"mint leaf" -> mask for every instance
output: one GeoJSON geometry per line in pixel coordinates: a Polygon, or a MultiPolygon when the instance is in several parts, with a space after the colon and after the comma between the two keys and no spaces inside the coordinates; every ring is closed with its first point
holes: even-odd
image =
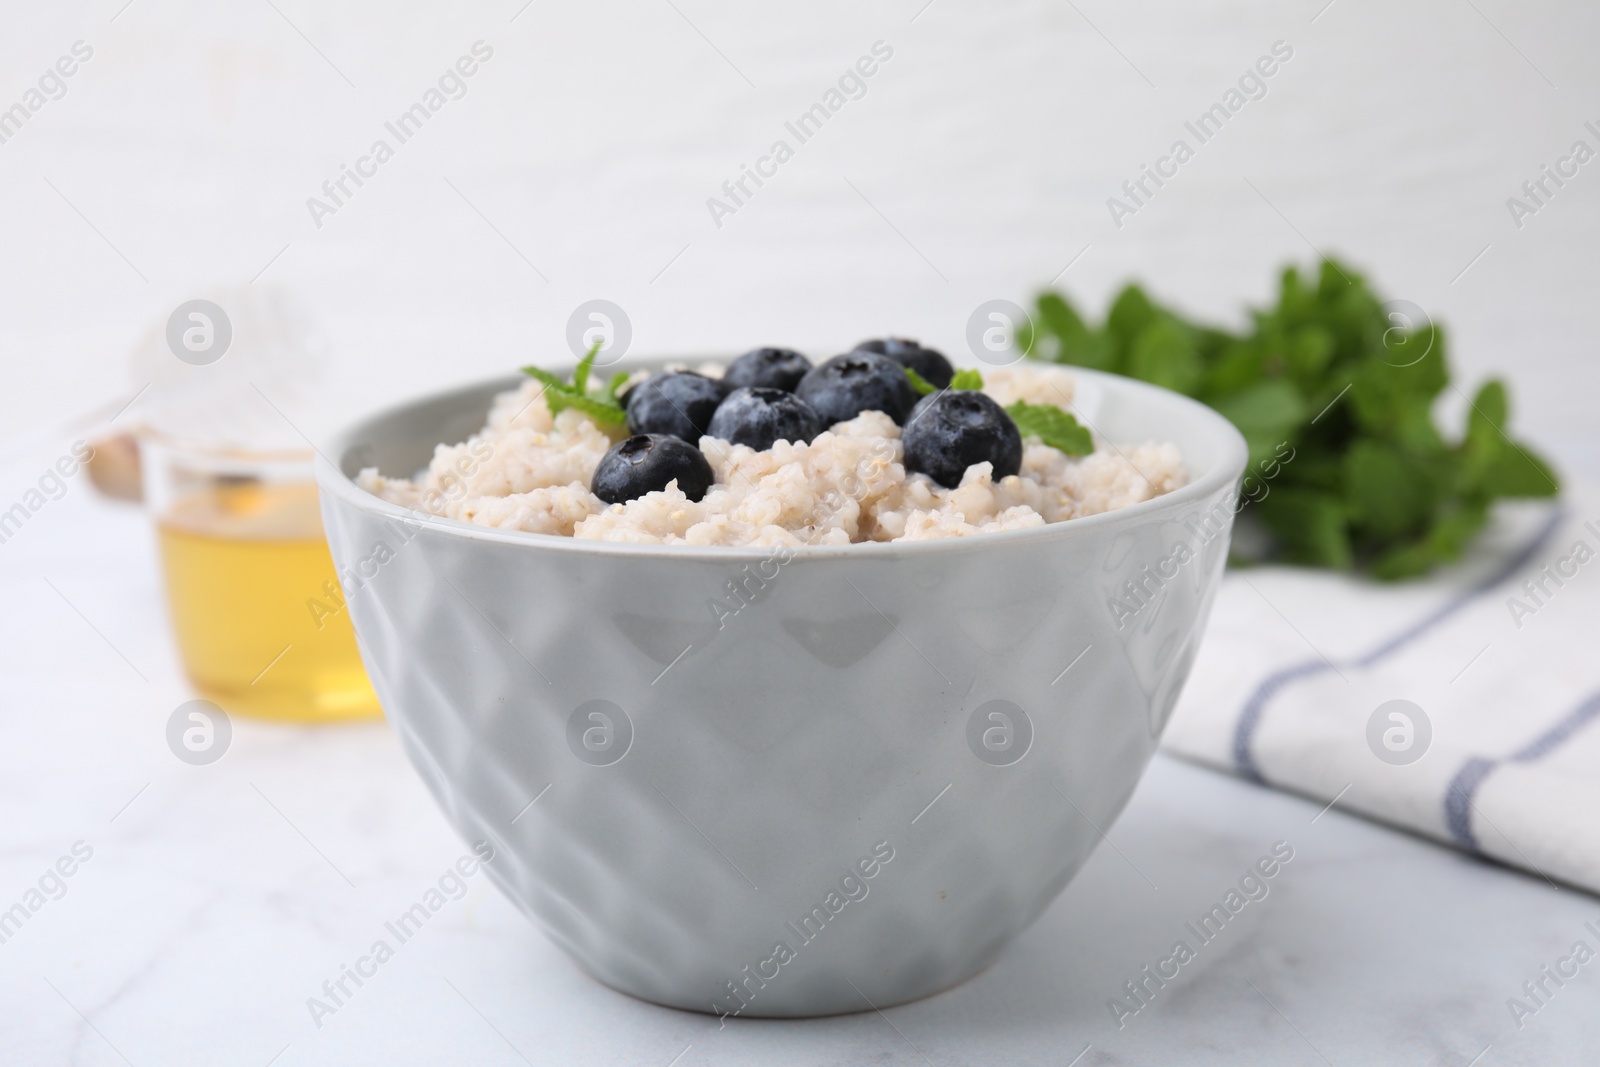
{"type": "Polygon", "coordinates": [[[588,394],[588,380],[594,361],[601,346],[601,342],[596,341],[576,366],[572,381],[575,390],[580,394],[588,394]]]}
{"type": "Polygon", "coordinates": [[[1458,559],[1466,547],[1488,522],[1487,502],[1475,502],[1442,515],[1424,537],[1417,541],[1388,550],[1372,563],[1374,575],[1385,580],[1397,580],[1418,576],[1432,569],[1438,562],[1458,559]]]}
{"type": "Polygon", "coordinates": [[[1116,297],[1107,316],[1106,328],[1117,340],[1125,351],[1146,327],[1151,326],[1160,314],[1143,290],[1136,285],[1128,285],[1116,297]]]}
{"type": "Polygon", "coordinates": [[[597,395],[599,399],[610,403],[618,403],[618,393],[627,382],[631,375],[625,371],[614,373],[597,395]]]}
{"type": "Polygon", "coordinates": [[[980,372],[973,369],[962,369],[955,372],[949,387],[952,390],[981,391],[984,386],[983,380],[980,372]]]}
{"type": "Polygon", "coordinates": [[[907,365],[903,369],[914,391],[921,396],[930,395],[938,390],[929,382],[916,371],[907,365]]]}
{"type": "Polygon", "coordinates": [[[553,414],[570,407],[579,410],[599,423],[615,425],[624,425],[627,421],[626,411],[613,402],[609,403],[592,397],[564,390],[554,391],[547,389],[545,396],[547,404],[553,414]]]}
{"type": "Polygon", "coordinates": [[[1345,511],[1341,500],[1333,494],[1309,490],[1283,488],[1273,492],[1256,505],[1264,522],[1280,540],[1283,554],[1289,561],[1334,569],[1348,569],[1353,563],[1353,553],[1345,511]]]}
{"type": "Polygon", "coordinates": [[[1535,455],[1518,446],[1500,453],[1487,467],[1484,478],[1484,490],[1494,497],[1524,498],[1553,497],[1559,493],[1559,479],[1547,463],[1535,455]]]}
{"type": "Polygon", "coordinates": [[[1369,439],[1358,439],[1344,456],[1344,496],[1351,519],[1371,535],[1398,540],[1420,533],[1433,515],[1437,487],[1426,468],[1397,448],[1369,439]]]}
{"type": "Polygon", "coordinates": [[[541,368],[529,365],[521,368],[522,372],[544,383],[548,390],[553,389],[570,391],[571,387],[566,381],[556,375],[541,368]]]}
{"type": "MultiPolygon", "coordinates": [[[[582,411],[598,423],[623,426],[627,420],[625,411],[610,397],[589,395],[577,387],[576,382],[569,382],[550,372],[535,366],[524,366],[522,371],[545,385],[543,396],[552,416],[569,407],[582,411]]],[[[579,365],[575,378],[580,376],[587,382],[589,368],[598,349],[597,344],[579,365]]]]}
{"type": "Polygon", "coordinates": [[[1046,293],[1039,297],[1037,306],[1039,325],[1028,324],[1026,335],[1018,337],[1018,344],[1027,354],[1039,354],[1039,336],[1052,336],[1055,340],[1055,359],[1059,362],[1114,372],[1120,370],[1120,355],[1112,337],[1105,333],[1089,329],[1073,307],[1060,294],[1046,293]]]}
{"type": "Polygon", "coordinates": [[[1256,381],[1215,401],[1212,406],[1233,423],[1246,438],[1252,462],[1258,462],[1275,451],[1278,444],[1286,440],[1310,413],[1293,384],[1280,378],[1256,381]]]}
{"type": "Polygon", "coordinates": [[[1497,379],[1492,379],[1482,386],[1470,402],[1471,406],[1468,415],[1468,440],[1473,444],[1491,451],[1498,449],[1504,440],[1503,432],[1509,413],[1509,398],[1504,384],[1497,379]]]}
{"type": "Polygon", "coordinates": [[[1071,456],[1088,455],[1094,451],[1092,436],[1071,413],[1053,405],[1036,405],[1020,401],[1006,408],[1024,438],[1036,437],[1043,443],[1071,456]]]}
{"type": "Polygon", "coordinates": [[[1190,331],[1171,318],[1161,318],[1142,330],[1133,342],[1129,355],[1129,371],[1132,376],[1179,392],[1190,393],[1198,385],[1204,372],[1198,349],[1190,331]]]}
{"type": "Polygon", "coordinates": [[[1336,351],[1336,341],[1330,330],[1321,326],[1309,326],[1293,334],[1285,347],[1285,361],[1291,376],[1297,380],[1314,380],[1325,371],[1336,351]]]}
{"type": "Polygon", "coordinates": [[[1055,293],[1044,293],[1038,299],[1037,304],[1038,316],[1049,330],[1064,338],[1070,337],[1077,338],[1091,331],[1074,308],[1065,298],[1055,293]]]}
{"type": "Polygon", "coordinates": [[[1492,379],[1483,385],[1471,400],[1462,452],[1468,470],[1467,481],[1480,493],[1491,498],[1499,497],[1516,498],[1555,496],[1559,490],[1558,478],[1547,463],[1511,439],[1504,430],[1509,414],[1509,399],[1505,385],[1497,379],[1492,379]]]}

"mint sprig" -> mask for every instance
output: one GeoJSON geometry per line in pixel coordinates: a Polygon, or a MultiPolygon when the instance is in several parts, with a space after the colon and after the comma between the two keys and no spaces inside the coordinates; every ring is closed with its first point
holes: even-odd
{"type": "MultiPolygon", "coordinates": [[[[947,389],[954,390],[981,391],[985,386],[980,372],[973,369],[963,369],[955,372],[947,389]]],[[[938,392],[938,388],[909,366],[904,366],[903,369],[915,392],[922,396],[926,396],[938,392]]]]}
{"type": "Polygon", "coordinates": [[[1044,444],[1057,449],[1070,456],[1087,455],[1095,451],[1090,431],[1082,426],[1070,412],[1053,405],[1037,405],[1019,401],[1005,409],[1016,424],[1023,438],[1036,437],[1044,444]]]}
{"type": "Polygon", "coordinates": [[[1233,421],[1251,449],[1245,488],[1270,482],[1240,517],[1259,522],[1273,537],[1269,558],[1311,566],[1365,571],[1382,580],[1412,577],[1459,557],[1486,524],[1496,499],[1556,496],[1560,479],[1547,463],[1509,433],[1506,387],[1492,379],[1473,395],[1460,436],[1447,437],[1434,420],[1435,400],[1452,385],[1444,332],[1413,305],[1387,301],[1351,268],[1325,259],[1316,271],[1284,270],[1275,304],[1253,311],[1248,329],[1235,333],[1197,322],[1156,303],[1137,286],[1125,287],[1099,326],[1087,322],[1060,293],[1044,292],[1018,344],[1034,356],[1139,378],[1195,397],[1233,421]]]}
{"type": "Polygon", "coordinates": [[[552,416],[568,408],[579,410],[598,423],[608,425],[625,425],[627,420],[626,412],[616,399],[616,391],[629,377],[624,371],[616,374],[600,388],[591,392],[588,387],[591,370],[601,345],[596,342],[579,362],[570,381],[536,366],[524,366],[522,372],[545,384],[543,395],[552,416]]]}
{"type": "Polygon", "coordinates": [[[917,372],[909,366],[904,366],[904,371],[914,391],[920,396],[930,395],[938,391],[936,387],[917,372]]]}

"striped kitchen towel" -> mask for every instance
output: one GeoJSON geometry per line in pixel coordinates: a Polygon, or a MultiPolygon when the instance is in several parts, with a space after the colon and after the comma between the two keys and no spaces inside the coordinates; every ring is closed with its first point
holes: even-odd
{"type": "Polygon", "coordinates": [[[1345,575],[1280,566],[1229,571],[1190,679],[1163,739],[1166,750],[1435,838],[1545,877],[1600,893],[1600,595],[1600,497],[1570,494],[1564,502],[1504,506],[1466,560],[1427,579],[1386,585],[1345,575]]]}

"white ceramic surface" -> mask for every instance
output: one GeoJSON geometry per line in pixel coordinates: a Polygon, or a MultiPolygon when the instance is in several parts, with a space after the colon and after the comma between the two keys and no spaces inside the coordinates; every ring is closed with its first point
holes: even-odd
{"type": "Polygon", "coordinates": [[[926,996],[977,973],[1051,902],[1084,861],[1134,789],[1190,666],[1226,554],[1231,492],[1244,464],[1244,442],[1224,419],[1192,401],[1137,382],[1086,373],[1102,391],[1095,426],[1112,441],[1172,440],[1194,472],[1189,486],[1152,502],[1067,524],[955,541],[801,549],[785,562],[766,549],[706,549],[608,544],[493,530],[411,512],[361,492],[349,479],[363,465],[402,475],[423,466],[437,441],[457,441],[478,428],[501,379],[405,406],[348,430],[321,469],[326,526],[369,672],[405,749],[463,838],[493,844],[492,879],[588,971],[606,984],[655,1002],[701,1011],[796,1017],[862,1010],[926,996]],[[713,604],[737,580],[755,595],[719,628],[713,604]],[[908,820],[936,820],[943,829],[912,846],[901,833],[908,820]],[[958,816],[936,805],[952,787],[966,796],[958,816]]]}

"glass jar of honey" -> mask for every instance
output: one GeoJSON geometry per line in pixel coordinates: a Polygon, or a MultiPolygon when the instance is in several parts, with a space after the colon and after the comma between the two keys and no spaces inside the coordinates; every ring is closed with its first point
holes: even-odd
{"type": "Polygon", "coordinates": [[[170,617],[183,664],[195,689],[229,713],[300,722],[317,722],[377,716],[381,709],[364,671],[322,527],[310,450],[254,451],[237,447],[200,445],[151,434],[143,440],[144,495],[156,521],[170,617]]]}

